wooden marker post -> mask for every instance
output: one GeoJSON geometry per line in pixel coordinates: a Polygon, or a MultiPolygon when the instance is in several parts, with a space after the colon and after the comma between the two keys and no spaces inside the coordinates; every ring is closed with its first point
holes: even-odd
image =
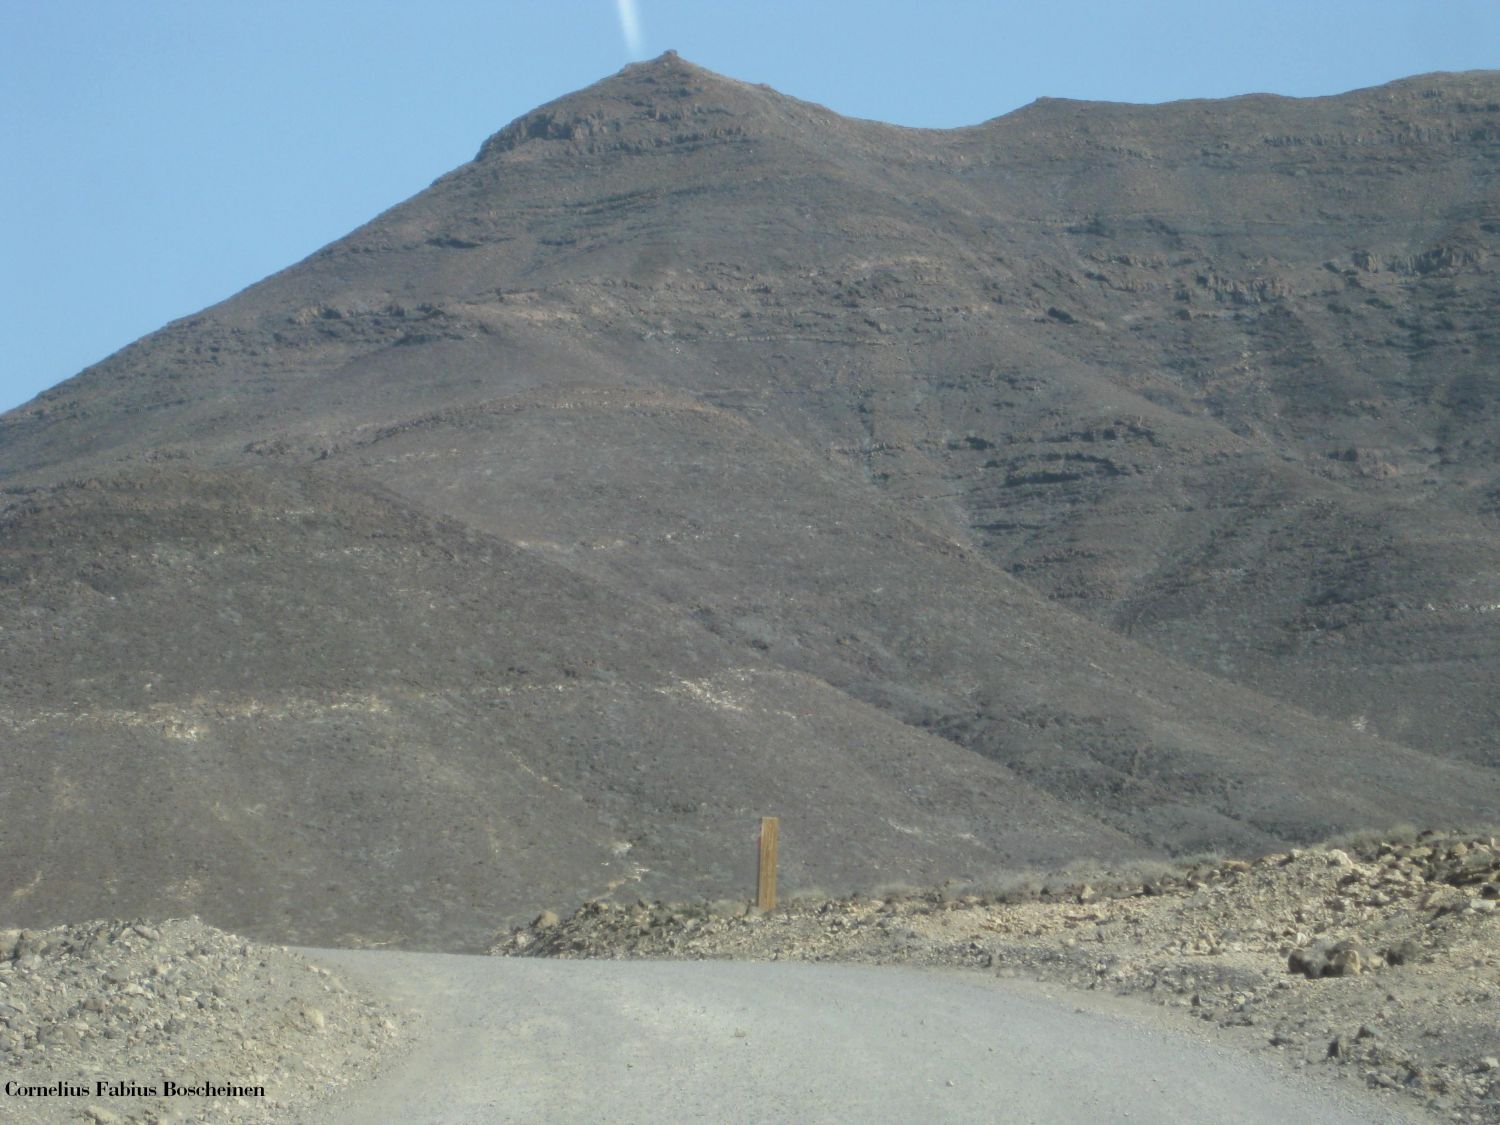
{"type": "Polygon", "coordinates": [[[759,839],[759,853],[757,907],[763,911],[772,910],[777,904],[777,854],[779,821],[777,817],[762,817],[759,839]]]}

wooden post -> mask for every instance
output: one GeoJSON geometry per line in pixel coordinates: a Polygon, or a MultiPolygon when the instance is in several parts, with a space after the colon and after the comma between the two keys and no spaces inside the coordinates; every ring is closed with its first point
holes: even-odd
{"type": "Polygon", "coordinates": [[[759,856],[757,906],[761,911],[768,911],[776,907],[777,855],[779,821],[777,817],[762,817],[759,841],[759,856]]]}

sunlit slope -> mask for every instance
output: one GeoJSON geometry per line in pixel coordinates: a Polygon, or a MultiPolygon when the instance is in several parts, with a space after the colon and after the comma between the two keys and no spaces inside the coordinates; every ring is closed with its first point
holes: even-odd
{"type": "Polygon", "coordinates": [[[924,132],[850,119],[665,55],[523,116],[423,193],[229,301],[168,326],[0,419],[5,707],[17,749],[6,766],[8,902],[36,919],[102,901],[191,908],[255,934],[465,944],[485,917],[599,892],[619,879],[712,895],[747,861],[739,820],[779,808],[789,833],[827,831],[818,847],[787,849],[808,880],[942,877],[1063,854],[1256,847],[1399,819],[1455,824],[1500,817],[1496,746],[1500,547],[1493,385],[1500,83],[1495,74],[1435,75],[1326,99],[1248,98],[1139,107],[1047,101],[969,129],[924,132]],[[91,878],[155,823],[139,877],[91,878]]]}

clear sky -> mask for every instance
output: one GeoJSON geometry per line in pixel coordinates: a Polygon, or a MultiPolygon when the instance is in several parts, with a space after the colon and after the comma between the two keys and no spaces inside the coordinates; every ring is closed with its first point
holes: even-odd
{"type": "Polygon", "coordinates": [[[700,65],[862,117],[936,127],[976,123],[1045,96],[1148,102],[1264,91],[1299,96],[1330,94],[1428,71],[1500,67],[1500,0],[968,0],[512,0],[0,0],[0,338],[0,411],[18,404],[166,322],[214,303],[335,239],[473,156],[484,137],[531,108],[670,47],[700,65]]]}

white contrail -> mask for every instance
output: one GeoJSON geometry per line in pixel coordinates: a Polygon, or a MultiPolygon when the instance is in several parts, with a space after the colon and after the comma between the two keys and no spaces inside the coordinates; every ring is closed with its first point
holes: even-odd
{"type": "Polygon", "coordinates": [[[616,0],[621,29],[628,50],[633,57],[638,57],[641,52],[641,35],[638,11],[634,0],[616,0]]]}

